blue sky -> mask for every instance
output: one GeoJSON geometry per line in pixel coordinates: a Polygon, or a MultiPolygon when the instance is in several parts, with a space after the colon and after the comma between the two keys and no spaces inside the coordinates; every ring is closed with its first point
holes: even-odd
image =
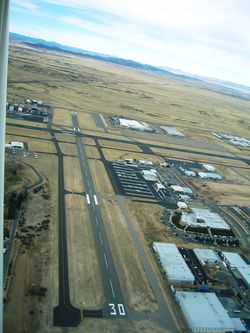
{"type": "Polygon", "coordinates": [[[11,0],[10,31],[59,43],[101,53],[113,55],[146,63],[159,66],[166,66],[192,73],[226,80],[243,84],[250,86],[250,0],[244,0],[11,0]]]}

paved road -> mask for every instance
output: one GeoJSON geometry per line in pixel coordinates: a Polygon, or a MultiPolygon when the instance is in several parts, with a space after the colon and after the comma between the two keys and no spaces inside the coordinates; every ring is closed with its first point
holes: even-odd
{"type": "Polygon", "coordinates": [[[127,313],[122,292],[112,256],[107,237],[99,204],[98,199],[95,193],[95,190],[84,146],[82,140],[76,113],[72,112],[72,121],[76,134],[76,142],[82,175],[86,196],[86,200],[88,204],[88,209],[92,224],[92,228],[95,241],[97,254],[99,261],[103,285],[105,300],[105,304],[102,310],[103,317],[126,317],[127,313]]]}

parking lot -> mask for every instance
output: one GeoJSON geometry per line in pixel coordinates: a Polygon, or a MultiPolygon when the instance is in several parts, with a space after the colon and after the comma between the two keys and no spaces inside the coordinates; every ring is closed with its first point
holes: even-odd
{"type": "Polygon", "coordinates": [[[183,248],[179,248],[179,250],[185,261],[188,266],[192,272],[195,277],[195,279],[196,283],[203,284],[207,284],[208,282],[207,278],[202,266],[201,265],[195,255],[193,251],[194,250],[183,248]]]}
{"type": "Polygon", "coordinates": [[[116,162],[112,162],[110,165],[110,170],[112,171],[113,179],[116,182],[119,193],[125,195],[129,196],[133,196],[142,198],[157,199],[161,199],[170,194],[164,189],[157,191],[154,187],[155,181],[151,181],[145,180],[142,174],[142,170],[147,168],[144,165],[144,167],[136,165],[130,165],[123,163],[116,162]]]}
{"type": "Polygon", "coordinates": [[[8,148],[7,153],[16,157],[33,158],[38,158],[38,153],[33,151],[28,151],[24,149],[9,149],[8,148]]]}

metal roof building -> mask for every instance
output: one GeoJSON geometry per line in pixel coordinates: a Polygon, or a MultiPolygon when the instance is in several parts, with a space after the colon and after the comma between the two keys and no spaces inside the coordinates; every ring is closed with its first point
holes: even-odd
{"type": "Polygon", "coordinates": [[[153,169],[149,170],[142,170],[142,175],[144,178],[145,179],[149,181],[157,181],[158,179],[157,175],[157,171],[153,169]]]}
{"type": "Polygon", "coordinates": [[[227,312],[222,305],[215,293],[188,292],[177,291],[175,295],[176,299],[180,306],[188,324],[192,332],[197,333],[216,333],[214,332],[223,333],[229,333],[235,331],[233,323],[227,312]]]}
{"type": "Polygon", "coordinates": [[[191,189],[187,187],[183,187],[178,185],[171,185],[171,187],[175,192],[186,193],[191,194],[192,192],[192,190],[191,189]]]}
{"type": "Polygon", "coordinates": [[[198,176],[201,178],[208,179],[221,180],[222,178],[222,176],[216,173],[212,172],[198,172],[198,176]]]}
{"type": "Polygon", "coordinates": [[[201,264],[203,266],[207,265],[209,267],[213,267],[218,265],[222,263],[221,259],[219,257],[213,250],[209,249],[202,249],[196,248],[193,250],[197,258],[201,264]]]}
{"type": "Polygon", "coordinates": [[[160,126],[161,129],[166,132],[170,135],[178,136],[183,137],[185,137],[185,135],[179,131],[174,127],[162,126],[160,126]]]}
{"type": "Polygon", "coordinates": [[[207,164],[203,164],[203,167],[207,170],[213,172],[215,171],[215,167],[211,166],[213,165],[207,164]]]}
{"type": "Polygon", "coordinates": [[[244,261],[244,259],[237,253],[226,252],[222,252],[226,262],[230,265],[231,268],[236,269],[248,287],[250,288],[250,265],[244,261]]]}
{"type": "Polygon", "coordinates": [[[181,222],[182,225],[188,225],[194,228],[206,228],[219,229],[230,230],[230,228],[228,225],[218,214],[211,211],[209,209],[193,208],[191,213],[184,212],[182,213],[181,222]]]}
{"type": "Polygon", "coordinates": [[[153,242],[153,248],[157,254],[162,267],[168,279],[169,283],[174,285],[187,284],[193,284],[195,279],[194,276],[179,251],[176,245],[172,243],[153,242]]]}

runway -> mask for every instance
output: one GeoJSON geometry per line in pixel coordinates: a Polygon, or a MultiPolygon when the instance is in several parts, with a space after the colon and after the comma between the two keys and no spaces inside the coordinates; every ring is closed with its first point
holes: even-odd
{"type": "Polygon", "coordinates": [[[98,257],[102,280],[105,299],[105,304],[102,310],[103,317],[107,318],[112,317],[118,317],[125,318],[127,315],[126,307],[124,303],[124,299],[120,285],[115,266],[109,245],[104,225],[99,202],[98,197],[95,193],[95,190],[86,154],[79,127],[77,116],[75,112],[71,112],[73,126],[75,129],[77,150],[80,163],[81,171],[86,194],[86,199],[89,213],[92,224],[92,228],[95,241],[97,255],[98,257]]]}

